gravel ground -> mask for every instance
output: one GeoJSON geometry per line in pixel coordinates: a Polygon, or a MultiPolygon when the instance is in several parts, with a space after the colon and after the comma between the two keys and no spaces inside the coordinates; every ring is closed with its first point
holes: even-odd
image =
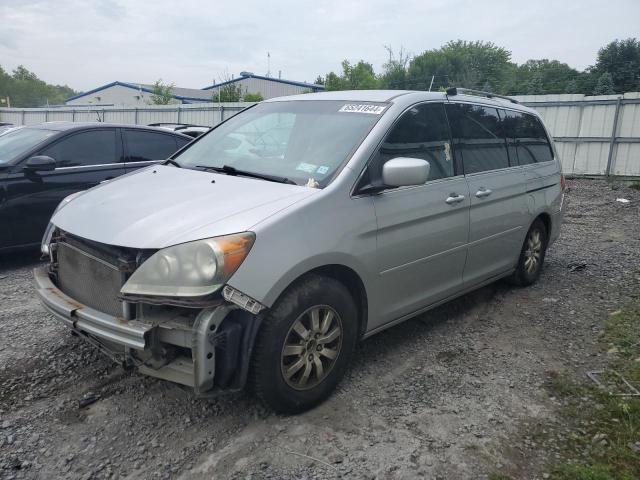
{"type": "Polygon", "coordinates": [[[360,345],[356,360],[336,393],[326,403],[305,414],[290,417],[273,415],[249,396],[239,393],[212,400],[195,400],[189,391],[176,385],[123,371],[48,317],[34,297],[30,271],[37,262],[36,255],[0,257],[0,478],[175,478],[188,479],[233,478],[431,478],[452,479],[485,478],[493,471],[505,471],[517,478],[544,478],[544,465],[555,453],[527,440],[522,426],[541,424],[555,417],[556,405],[543,386],[549,371],[562,371],[578,376],[605,361],[596,348],[597,333],[607,313],[625,303],[640,269],[640,192],[622,187],[615,190],[602,181],[573,180],[561,238],[550,250],[540,283],[519,290],[498,282],[371,338],[360,345]],[[80,399],[99,395],[97,402],[79,409],[80,399]],[[628,205],[617,203],[617,196],[632,200],[628,205]]]}

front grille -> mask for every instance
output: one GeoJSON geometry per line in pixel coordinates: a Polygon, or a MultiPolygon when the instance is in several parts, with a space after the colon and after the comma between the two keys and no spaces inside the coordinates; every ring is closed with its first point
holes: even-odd
{"type": "Polygon", "coordinates": [[[117,298],[124,280],[124,274],[119,268],[106,260],[93,255],[76,246],[63,241],[56,243],[57,265],[57,285],[65,293],[78,302],[102,312],[115,316],[122,316],[122,304],[117,298]]]}

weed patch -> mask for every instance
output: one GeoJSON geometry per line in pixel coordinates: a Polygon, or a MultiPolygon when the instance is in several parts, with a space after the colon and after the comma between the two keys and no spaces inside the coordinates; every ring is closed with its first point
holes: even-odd
{"type": "Polygon", "coordinates": [[[621,379],[625,379],[637,389],[640,385],[640,299],[625,308],[612,313],[607,320],[600,338],[604,349],[609,353],[610,360],[600,377],[601,387],[590,381],[577,382],[557,374],[550,375],[547,384],[548,390],[562,401],[561,414],[568,425],[568,430],[559,438],[563,462],[552,467],[550,478],[560,480],[630,480],[640,478],[640,397],[626,396],[630,391],[621,379]]]}

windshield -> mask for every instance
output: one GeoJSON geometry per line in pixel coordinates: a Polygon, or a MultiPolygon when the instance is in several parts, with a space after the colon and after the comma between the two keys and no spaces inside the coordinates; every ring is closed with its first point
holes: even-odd
{"type": "Polygon", "coordinates": [[[263,103],[238,114],[203,137],[175,158],[181,165],[188,168],[229,166],[237,170],[289,179],[299,185],[309,185],[320,188],[326,186],[381,116],[387,104],[300,100],[263,103]]]}
{"type": "Polygon", "coordinates": [[[49,137],[59,132],[51,130],[32,128],[17,128],[17,129],[7,132],[0,136],[0,164],[8,163],[44,140],[49,137]]]}

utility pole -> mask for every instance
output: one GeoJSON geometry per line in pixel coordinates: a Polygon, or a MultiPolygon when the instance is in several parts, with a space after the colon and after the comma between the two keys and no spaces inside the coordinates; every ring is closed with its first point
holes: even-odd
{"type": "Polygon", "coordinates": [[[268,63],[268,67],[266,76],[269,77],[270,77],[270,52],[267,52],[268,63]]]}
{"type": "Polygon", "coordinates": [[[428,92],[429,91],[430,93],[434,82],[435,74],[433,75],[432,76],[429,88],[428,92]]]}

